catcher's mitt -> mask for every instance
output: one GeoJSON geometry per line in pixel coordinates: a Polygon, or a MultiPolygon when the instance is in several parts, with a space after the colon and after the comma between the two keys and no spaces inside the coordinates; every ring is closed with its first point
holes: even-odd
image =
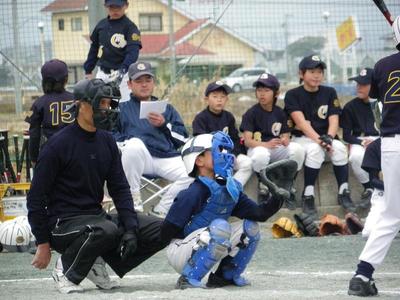
{"type": "Polygon", "coordinates": [[[319,232],[321,236],[336,234],[343,235],[348,235],[349,233],[347,228],[345,224],[341,221],[339,219],[337,216],[329,214],[325,214],[321,219],[320,228],[319,227],[319,232]]]}
{"type": "Polygon", "coordinates": [[[305,236],[311,236],[316,237],[314,236],[319,236],[319,231],[318,227],[314,221],[314,218],[310,215],[303,213],[299,214],[301,215],[294,214],[294,218],[296,222],[297,226],[300,231],[302,231],[305,236]]]}
{"type": "Polygon", "coordinates": [[[297,171],[297,163],[293,160],[288,159],[285,159],[269,164],[266,168],[260,171],[260,178],[263,184],[267,186],[270,192],[274,198],[279,200],[282,204],[286,201],[290,201],[290,194],[297,171]]]}
{"type": "Polygon", "coordinates": [[[364,227],[364,226],[361,221],[356,214],[350,212],[345,215],[345,219],[346,223],[348,229],[351,234],[356,234],[362,231],[364,227]]]}
{"type": "Polygon", "coordinates": [[[298,230],[297,225],[290,220],[290,219],[285,217],[281,217],[273,223],[272,228],[272,234],[274,238],[285,238],[290,237],[293,235],[297,237],[301,237],[303,236],[302,232],[298,230]]]}

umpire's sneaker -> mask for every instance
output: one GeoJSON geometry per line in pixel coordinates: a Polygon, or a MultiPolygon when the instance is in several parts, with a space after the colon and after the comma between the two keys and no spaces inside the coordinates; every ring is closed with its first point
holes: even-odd
{"type": "Polygon", "coordinates": [[[296,189],[292,188],[290,192],[290,198],[285,201],[285,206],[290,210],[295,210],[297,206],[296,203],[296,189]]]}
{"type": "Polygon", "coordinates": [[[315,205],[315,200],[314,196],[310,195],[311,196],[304,196],[303,194],[302,198],[303,212],[304,213],[308,215],[314,220],[316,220],[318,217],[317,211],[315,205]]]}
{"type": "Polygon", "coordinates": [[[56,287],[60,293],[65,294],[67,294],[77,292],[83,292],[83,288],[80,286],[68,280],[68,279],[63,273],[63,268],[61,258],[60,256],[57,260],[56,265],[52,273],[52,276],[55,282],[56,287]]]}
{"type": "Polygon", "coordinates": [[[111,280],[107,272],[104,260],[100,257],[98,257],[93,265],[86,278],[96,285],[97,287],[101,289],[108,290],[119,287],[120,286],[118,282],[116,281],[111,280]]]}
{"type": "Polygon", "coordinates": [[[356,210],[355,206],[350,196],[350,191],[347,189],[345,189],[342,194],[338,194],[338,203],[348,212],[355,212],[356,210]]]}
{"type": "Polygon", "coordinates": [[[197,285],[191,284],[187,278],[185,276],[181,275],[178,279],[178,280],[175,286],[176,289],[182,289],[180,290],[191,288],[206,288],[206,286],[200,282],[196,282],[198,283],[197,285]]]}
{"type": "Polygon", "coordinates": [[[373,279],[372,279],[365,281],[360,277],[356,276],[355,276],[350,280],[348,292],[349,295],[365,297],[368,296],[374,296],[378,294],[378,291],[376,287],[373,279]]]}

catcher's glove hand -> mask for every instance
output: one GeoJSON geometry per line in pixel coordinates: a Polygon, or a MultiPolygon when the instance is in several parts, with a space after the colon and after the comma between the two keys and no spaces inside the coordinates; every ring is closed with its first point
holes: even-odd
{"type": "Polygon", "coordinates": [[[325,214],[321,219],[321,221],[319,231],[320,235],[322,236],[334,234],[344,235],[348,235],[350,233],[349,232],[346,225],[341,221],[339,219],[337,216],[329,214],[325,214]]]}
{"type": "Polygon", "coordinates": [[[315,222],[314,223],[314,218],[310,215],[303,213],[299,214],[301,215],[294,214],[294,218],[296,222],[297,226],[300,231],[302,231],[305,236],[311,236],[316,237],[314,236],[319,236],[319,230],[315,222]]]}
{"type": "Polygon", "coordinates": [[[356,234],[362,231],[364,227],[364,226],[361,221],[356,214],[350,212],[345,215],[345,219],[346,223],[348,229],[351,234],[356,234]]]}
{"type": "Polygon", "coordinates": [[[284,217],[280,218],[272,224],[272,234],[274,238],[285,238],[290,237],[293,235],[297,237],[302,237],[303,235],[301,231],[297,228],[297,225],[288,218],[284,217]]]}
{"type": "Polygon", "coordinates": [[[319,137],[319,138],[321,141],[321,146],[327,149],[331,148],[333,140],[333,137],[332,136],[327,134],[324,134],[319,137]]]}
{"type": "Polygon", "coordinates": [[[280,201],[281,205],[286,201],[290,200],[290,192],[292,188],[295,176],[297,172],[297,163],[293,160],[288,159],[285,159],[269,164],[266,168],[260,171],[260,178],[263,184],[267,186],[271,194],[274,199],[280,201]]]}

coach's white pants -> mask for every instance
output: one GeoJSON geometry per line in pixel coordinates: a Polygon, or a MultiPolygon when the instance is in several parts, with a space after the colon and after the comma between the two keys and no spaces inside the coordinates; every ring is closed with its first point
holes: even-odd
{"type": "MultiPolygon", "coordinates": [[[[130,139],[118,144],[122,154],[121,159],[124,171],[128,181],[132,193],[139,192],[141,176],[144,174],[160,177],[173,182],[173,183],[161,200],[162,203],[165,195],[167,196],[167,201],[172,198],[172,202],[177,193],[185,187],[190,179],[187,174],[184,164],[180,156],[168,158],[162,158],[152,157],[142,140],[135,138],[130,139]],[[176,193],[173,195],[170,193],[176,193]]],[[[170,206],[173,202],[165,204],[170,206]]]]}
{"type": "Polygon", "coordinates": [[[298,170],[300,170],[303,164],[304,160],[304,149],[298,144],[290,142],[288,146],[280,146],[276,148],[267,148],[262,146],[258,146],[253,148],[249,148],[247,154],[251,159],[253,168],[255,172],[259,172],[267,167],[270,163],[289,158],[295,160],[298,165],[298,170]]]}
{"type": "MultiPolygon", "coordinates": [[[[120,89],[121,97],[120,102],[128,101],[130,98],[130,94],[131,92],[129,88],[127,83],[129,78],[128,75],[128,73],[126,73],[123,78],[119,87],[120,89]]],[[[99,68],[96,75],[96,78],[102,79],[105,83],[108,83],[112,81],[112,74],[107,74],[99,68]]]]}
{"type": "Polygon", "coordinates": [[[374,189],[374,190],[371,197],[371,207],[365,222],[364,227],[362,233],[362,237],[366,239],[368,238],[372,230],[376,224],[380,216],[384,206],[384,191],[376,189],[374,189]]]}
{"type": "Polygon", "coordinates": [[[375,268],[379,266],[383,261],[387,253],[394,238],[400,229],[400,200],[399,202],[400,188],[399,180],[400,176],[400,135],[396,135],[395,137],[383,137],[381,148],[382,161],[381,163],[384,176],[384,185],[385,193],[381,214],[375,226],[372,230],[367,242],[359,258],[361,260],[368,262],[375,268]]]}
{"type": "MultiPolygon", "coordinates": [[[[206,232],[205,234],[208,234],[206,227],[197,230],[188,235],[185,239],[176,239],[172,240],[167,248],[167,258],[169,263],[175,270],[177,272],[181,274],[184,267],[192,255],[193,250],[197,250],[201,246],[200,235],[201,233],[206,232]]],[[[242,220],[231,223],[231,228],[232,232],[231,234],[230,241],[232,246],[230,252],[226,251],[226,255],[224,255],[221,259],[229,254],[231,256],[235,256],[239,249],[237,246],[240,242],[240,238],[243,233],[243,220],[242,220]]],[[[218,262],[215,267],[216,269],[218,262]]]]}
{"type": "MultiPolygon", "coordinates": [[[[369,174],[364,170],[361,167],[365,152],[365,147],[361,145],[355,144],[351,144],[350,146],[349,157],[349,162],[356,177],[360,183],[367,183],[369,180],[369,174]]],[[[364,137],[359,139],[369,139],[374,140],[378,138],[379,137],[372,136],[368,136],[370,137],[364,137]]]]}
{"type": "Polygon", "coordinates": [[[334,139],[332,145],[333,151],[331,155],[328,155],[326,151],[318,144],[311,139],[305,136],[299,137],[293,137],[291,141],[298,143],[304,148],[305,152],[305,166],[315,169],[320,169],[327,156],[331,160],[333,165],[338,166],[342,166],[348,164],[347,150],[345,145],[341,141],[334,139]]]}
{"type": "MultiPolygon", "coordinates": [[[[163,196],[159,203],[154,207],[154,211],[163,214],[167,214],[175,198],[180,191],[188,188],[190,184],[195,180],[191,177],[184,177],[177,180],[180,182],[177,184],[173,184],[167,191],[163,196]]],[[[252,163],[251,159],[247,156],[243,154],[239,154],[235,160],[234,170],[236,171],[233,177],[237,180],[244,186],[247,182],[251,176],[253,171],[252,167],[252,163]]]]}

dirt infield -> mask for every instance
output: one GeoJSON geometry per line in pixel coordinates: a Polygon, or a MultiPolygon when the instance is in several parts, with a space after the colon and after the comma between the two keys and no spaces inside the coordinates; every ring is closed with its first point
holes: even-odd
{"type": "MultiPolygon", "coordinates": [[[[86,291],[82,294],[61,295],[54,289],[53,280],[49,277],[57,255],[54,253],[51,265],[47,271],[36,271],[29,265],[32,257],[29,253],[0,253],[0,299],[111,299],[190,299],[286,299],[356,299],[347,295],[348,282],[352,275],[358,260],[358,256],[364,244],[361,236],[332,237],[318,238],[292,238],[278,240],[271,238],[269,228],[263,225],[262,234],[262,239],[253,260],[246,271],[246,277],[252,282],[251,286],[241,288],[233,287],[209,290],[201,289],[175,290],[174,286],[178,276],[167,263],[165,252],[161,252],[131,272],[121,280],[121,288],[110,291],[104,291],[97,289],[90,281],[81,282],[86,291]]],[[[400,239],[396,238],[384,263],[376,272],[375,279],[380,295],[379,299],[400,299],[400,239]]]]}

